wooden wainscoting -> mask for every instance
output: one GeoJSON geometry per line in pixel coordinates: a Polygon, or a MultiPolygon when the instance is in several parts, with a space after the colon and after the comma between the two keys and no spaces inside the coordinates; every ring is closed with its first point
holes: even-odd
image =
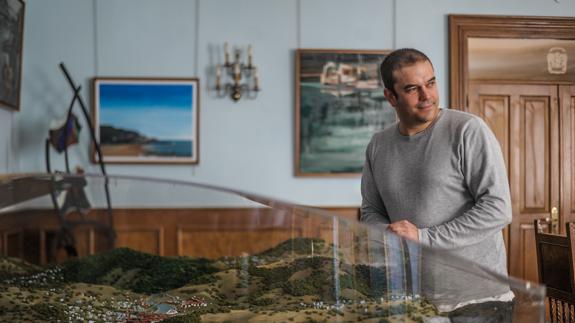
{"type": "MultiPolygon", "coordinates": [[[[208,208],[186,209],[142,209],[114,209],[112,226],[116,232],[114,247],[125,247],[162,256],[185,256],[202,257],[214,259],[226,255],[235,256],[247,253],[261,252],[273,245],[291,238],[303,236],[321,238],[328,242],[333,241],[332,220],[318,217],[295,216],[293,211],[264,208],[208,208]]],[[[35,264],[58,263],[68,258],[66,252],[59,247],[60,223],[53,210],[29,210],[2,214],[0,221],[0,249],[3,255],[21,258],[35,264]]],[[[95,254],[107,248],[108,236],[102,229],[87,225],[79,225],[72,231],[77,251],[79,257],[95,254]]],[[[353,220],[357,219],[357,207],[325,207],[327,211],[353,220]]],[[[97,209],[90,212],[84,219],[106,224],[107,219],[106,210],[97,209]]],[[[352,233],[341,230],[339,238],[353,239],[352,233]]],[[[82,218],[78,215],[69,215],[76,221],[82,218]]],[[[298,209],[297,214],[302,215],[298,209]]]]}
{"type": "Polygon", "coordinates": [[[239,229],[228,228],[224,228],[216,230],[207,228],[189,227],[179,227],[177,235],[178,249],[177,254],[181,255],[201,257],[212,259],[218,258],[222,255],[237,256],[248,253],[255,253],[264,251],[272,245],[276,245],[284,241],[301,235],[301,230],[295,230],[276,228],[259,228],[247,231],[239,229]]]}
{"type": "Polygon", "coordinates": [[[164,256],[164,231],[163,227],[150,227],[152,226],[144,227],[136,225],[135,226],[115,227],[116,237],[115,246],[119,248],[128,248],[147,253],[164,256]]]}

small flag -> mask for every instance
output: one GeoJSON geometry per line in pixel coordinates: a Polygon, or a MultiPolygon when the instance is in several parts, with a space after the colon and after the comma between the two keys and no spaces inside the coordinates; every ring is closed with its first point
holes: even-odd
{"type": "Polygon", "coordinates": [[[65,123],[65,124],[58,128],[49,130],[49,138],[50,142],[55,149],[59,153],[63,152],[67,147],[72,145],[78,143],[79,138],[79,134],[81,127],[77,118],[74,114],[70,114],[65,123]]]}

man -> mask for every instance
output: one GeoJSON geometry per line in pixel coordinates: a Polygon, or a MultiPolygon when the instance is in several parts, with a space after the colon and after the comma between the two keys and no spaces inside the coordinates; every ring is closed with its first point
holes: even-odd
{"type": "Polygon", "coordinates": [[[507,275],[505,248],[501,231],[511,220],[511,206],[509,189],[504,161],[498,142],[489,128],[480,118],[464,112],[439,108],[439,98],[434,69],[428,56],[414,49],[399,49],[389,54],[380,66],[385,96],[396,111],[398,119],[396,124],[374,135],[367,148],[362,180],[362,198],[361,221],[368,223],[384,223],[390,232],[433,248],[448,249],[453,253],[473,261],[502,275],[507,275]]]}

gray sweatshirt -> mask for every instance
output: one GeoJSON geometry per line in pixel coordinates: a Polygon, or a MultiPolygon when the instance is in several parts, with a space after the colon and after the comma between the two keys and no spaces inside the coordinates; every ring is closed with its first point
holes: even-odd
{"type": "Polygon", "coordinates": [[[506,253],[501,230],[511,222],[512,213],[507,174],[500,146],[492,132],[480,118],[462,111],[442,109],[436,120],[424,131],[412,136],[404,136],[399,133],[397,124],[374,135],[367,148],[361,187],[362,193],[362,221],[368,223],[389,223],[405,219],[419,227],[419,242],[433,248],[448,249],[452,253],[473,261],[502,275],[507,275],[506,253]]]}

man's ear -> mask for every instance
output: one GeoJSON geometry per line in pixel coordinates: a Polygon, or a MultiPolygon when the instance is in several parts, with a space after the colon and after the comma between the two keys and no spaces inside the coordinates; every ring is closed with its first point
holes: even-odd
{"type": "Polygon", "coordinates": [[[386,88],[384,88],[384,95],[390,104],[394,107],[396,106],[397,100],[396,96],[393,92],[386,88]]]}

